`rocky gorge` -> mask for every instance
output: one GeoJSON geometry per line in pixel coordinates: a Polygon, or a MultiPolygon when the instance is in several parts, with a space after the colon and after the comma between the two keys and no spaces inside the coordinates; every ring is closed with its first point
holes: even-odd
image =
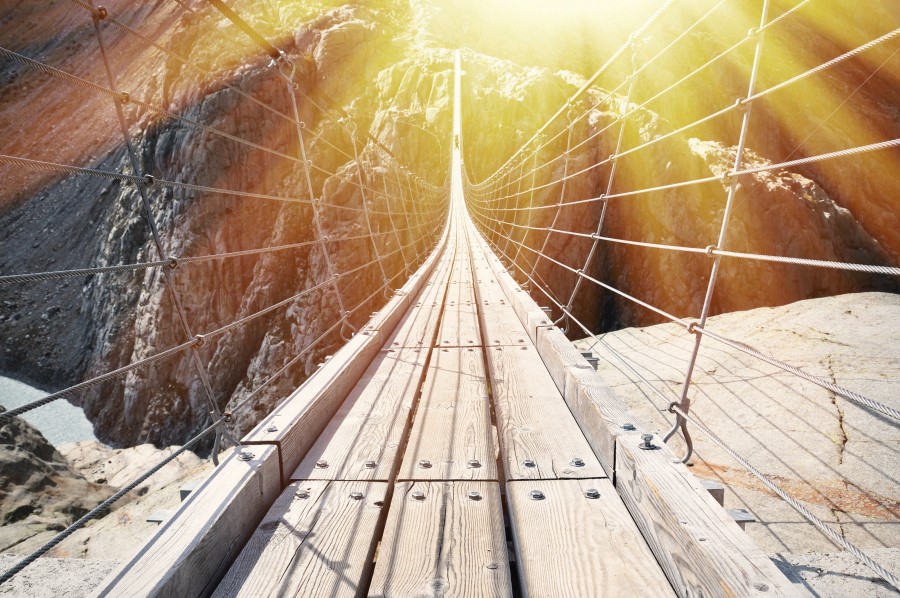
{"type": "MultiPolygon", "coordinates": [[[[323,233],[334,239],[362,237],[328,244],[336,272],[360,271],[337,283],[357,328],[384,302],[376,250],[399,287],[409,258],[426,250],[441,222],[425,230],[415,211],[439,215],[440,193],[416,206],[417,190],[444,186],[449,149],[452,49],[463,47],[464,158],[469,176],[477,181],[491,174],[576,91],[651,9],[616,15],[611,7],[591,11],[579,28],[604,27],[606,39],[581,45],[564,35],[573,14],[545,9],[506,36],[495,35],[503,20],[475,2],[368,2],[231,3],[292,60],[308,157],[315,166],[306,182],[285,81],[263,52],[204,2],[108,3],[109,15],[129,28],[100,23],[117,83],[136,101],[122,104],[142,173],[203,188],[153,186],[146,189],[165,255],[158,254],[137,187],[114,179],[53,173],[0,163],[0,274],[146,262],[177,255],[181,263],[171,274],[160,268],[0,286],[0,372],[51,392],[155,354],[189,340],[165,280],[170,276],[192,333],[214,331],[325,281],[329,262],[316,245],[193,263],[188,258],[315,241],[313,209],[309,203],[270,199],[320,197],[323,233]],[[394,156],[360,138],[354,147],[354,131],[367,132],[394,156]],[[396,169],[398,160],[421,176],[415,185],[396,169]],[[270,198],[218,194],[209,188],[238,190],[270,198]],[[364,181],[361,191],[354,156],[358,152],[364,181]]],[[[615,151],[619,122],[625,122],[623,148],[653,144],[619,160],[613,189],[627,190],[720,174],[732,167],[740,124],[739,111],[654,142],[746,94],[751,43],[659,99],[653,97],[759,23],[754,2],[745,1],[684,37],[681,45],[638,76],[628,99],[621,84],[633,61],[616,62],[572,109],[578,119],[569,138],[549,128],[533,184],[547,186],[526,200],[541,205],[600,196],[608,187],[610,166],[589,169],[562,188],[551,180],[600,162],[615,151]]],[[[209,422],[210,396],[220,410],[233,410],[232,433],[239,437],[302,382],[343,341],[334,325],[342,316],[327,286],[206,341],[197,354],[212,383],[208,393],[188,354],[154,363],[72,397],[93,423],[97,437],[115,447],[182,444],[209,422]]],[[[897,266],[900,256],[895,190],[900,179],[896,149],[744,177],[737,194],[726,246],[736,251],[897,266]]],[[[900,136],[900,76],[890,43],[753,104],[747,164],[769,164],[900,136]]],[[[108,171],[132,173],[111,97],[32,69],[6,56],[0,60],[0,153],[108,171]]],[[[0,7],[0,45],[102,85],[109,85],[89,12],[68,2],[54,1],[40,7],[18,2],[0,7]]],[[[888,1],[874,2],[861,18],[843,23],[837,0],[825,0],[821,19],[800,11],[768,31],[759,86],[768,87],[898,26],[888,1]]],[[[611,237],[696,247],[716,244],[726,192],[719,182],[611,201],[603,233],[611,237]]],[[[587,269],[591,275],[680,317],[697,315],[710,271],[706,255],[663,252],[611,243],[587,269]]],[[[717,314],[851,292],[900,290],[895,280],[875,275],[726,260],[712,307],[717,314]]],[[[657,317],[619,297],[585,285],[574,307],[593,331],[657,324],[657,317]]],[[[635,64],[655,55],[702,13],[689,11],[672,16],[635,45],[635,64]]],[[[601,205],[595,203],[561,211],[556,228],[592,234],[601,205]]],[[[554,235],[547,241],[547,254],[583,264],[590,245],[581,238],[554,235]]],[[[574,276],[543,261],[536,273],[559,297],[570,294],[574,276]]],[[[66,465],[45,446],[34,467],[52,477],[66,465]]],[[[540,216],[518,223],[545,228],[555,212],[543,209],[540,216]]],[[[790,4],[775,2],[775,16],[790,4]]]]}

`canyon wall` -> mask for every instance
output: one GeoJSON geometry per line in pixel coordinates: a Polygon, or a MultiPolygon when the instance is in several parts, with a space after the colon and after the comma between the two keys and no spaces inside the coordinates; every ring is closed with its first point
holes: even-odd
{"type": "MultiPolygon", "coordinates": [[[[475,181],[490,175],[578,89],[637,18],[610,21],[609,44],[548,54],[538,51],[552,42],[537,37],[529,53],[492,39],[486,23],[447,18],[447,2],[380,2],[324,8],[312,3],[259,5],[238,1],[232,5],[293,61],[314,194],[321,198],[322,223],[336,271],[360,271],[337,282],[356,327],[384,302],[375,245],[397,289],[415,255],[424,253],[441,219],[423,224],[421,214],[440,215],[439,205],[420,205],[385,153],[357,136],[366,194],[359,188],[349,124],[373,136],[429,184],[444,186],[449,156],[452,48],[463,47],[464,168],[475,181]],[[367,236],[370,225],[377,240],[340,238],[367,236]]],[[[131,103],[123,106],[142,169],[161,179],[287,198],[309,199],[287,87],[267,56],[203,2],[128,5],[112,2],[109,13],[171,51],[205,67],[202,73],[117,27],[101,24],[121,90],[204,126],[199,127],[131,103]],[[261,150],[211,131],[209,127],[267,148],[261,150]]],[[[50,391],[161,352],[187,340],[160,268],[0,287],[0,371],[50,391]]],[[[894,265],[900,260],[896,204],[897,152],[890,152],[744,177],[737,196],[726,246],[739,251],[894,265]]],[[[669,97],[638,107],[758,20],[751,8],[689,34],[683,48],[639,78],[628,103],[619,84],[632,63],[615,64],[575,107],[588,113],[573,126],[566,159],[567,136],[550,127],[534,181],[547,187],[518,200],[539,205],[596,197],[607,190],[610,166],[596,167],[560,186],[553,179],[600,162],[615,150],[620,115],[627,113],[623,148],[645,144],[745,94],[751,44],[669,97]]],[[[159,260],[136,187],[112,179],[54,174],[0,164],[6,185],[0,192],[0,272],[6,274],[159,260]]],[[[220,409],[234,409],[233,432],[240,436],[306,378],[342,341],[333,324],[341,317],[329,285],[207,341],[199,351],[220,409]],[[258,394],[255,390],[298,355],[303,357],[258,394]],[[301,351],[325,334],[312,352],[301,351]]],[[[754,104],[746,161],[755,166],[898,136],[897,68],[891,64],[868,77],[894,46],[835,69],[783,101],[764,99],[754,104]],[[804,110],[803,96],[819,98],[814,110],[804,110]]],[[[0,125],[5,133],[2,153],[129,174],[130,166],[110,97],[39,73],[5,57],[0,64],[0,125]]],[[[166,256],[201,256],[313,241],[315,228],[310,204],[155,185],[147,191],[166,256]]],[[[102,439],[116,445],[181,443],[207,424],[210,407],[191,360],[185,354],[139,369],[77,396],[102,439]]],[[[325,257],[317,244],[274,252],[180,265],[171,275],[192,333],[206,333],[326,281],[325,257]]],[[[716,243],[726,191],[720,182],[611,200],[603,232],[610,237],[700,247],[716,243]]],[[[702,256],[603,243],[588,273],[681,317],[697,315],[711,262],[702,256]]],[[[3,30],[1,45],[107,86],[89,13],[66,2],[52,2],[42,11],[21,5],[0,8],[0,22],[20,24],[3,30]]],[[[619,161],[612,192],[723,173],[733,162],[741,116],[735,114],[671,137],[619,161]]],[[[717,313],[852,291],[898,289],[884,277],[726,260],[712,309],[717,313]]],[[[802,39],[803,59],[816,64],[889,27],[880,2],[868,18],[836,37],[834,23],[788,18],[766,38],[771,50],[760,77],[763,88],[792,74],[787,60],[776,60],[792,40],[802,39]]],[[[577,296],[576,310],[594,331],[657,322],[656,315],[587,284],[577,296]]],[[[594,233],[601,203],[561,211],[555,228],[594,233]]],[[[556,234],[546,244],[548,254],[581,265],[592,241],[556,234]]],[[[670,19],[638,47],[642,57],[652,56],[699,14],[670,19]]],[[[557,297],[568,299],[575,277],[543,260],[535,271],[557,297]]],[[[514,241],[540,247],[545,233],[508,227],[514,241]]],[[[555,210],[543,208],[517,223],[549,227],[555,210]]]]}

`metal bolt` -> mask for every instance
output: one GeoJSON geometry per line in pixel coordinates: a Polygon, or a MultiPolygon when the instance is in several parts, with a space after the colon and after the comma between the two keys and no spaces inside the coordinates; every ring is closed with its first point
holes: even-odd
{"type": "Polygon", "coordinates": [[[639,448],[646,450],[650,450],[656,448],[655,445],[652,444],[653,436],[652,434],[642,434],[643,444],[639,445],[639,448]]]}
{"type": "Polygon", "coordinates": [[[421,501],[425,499],[425,495],[424,492],[420,491],[413,491],[411,495],[414,500],[421,501]]]}
{"type": "Polygon", "coordinates": [[[301,489],[296,492],[295,493],[295,497],[301,499],[305,499],[309,498],[310,494],[308,490],[302,489],[301,489]]]}
{"type": "Polygon", "coordinates": [[[622,425],[622,429],[626,431],[632,431],[636,430],[636,427],[631,423],[625,423],[622,425]]]}
{"type": "Polygon", "coordinates": [[[482,497],[480,493],[476,491],[471,491],[467,494],[469,499],[474,501],[478,501],[482,499],[482,497]]]}
{"type": "Polygon", "coordinates": [[[265,430],[268,432],[273,433],[278,431],[278,430],[277,426],[273,425],[271,425],[265,430]]]}
{"type": "Polygon", "coordinates": [[[375,469],[377,465],[375,461],[373,460],[367,460],[364,464],[365,467],[369,469],[375,469]]]}
{"type": "Polygon", "coordinates": [[[584,460],[578,457],[574,457],[570,462],[570,466],[571,465],[575,467],[582,467],[585,465],[584,460]]]}
{"type": "Polygon", "coordinates": [[[241,461],[249,461],[255,458],[255,454],[249,451],[243,450],[239,453],[238,459],[241,461]]]}
{"type": "Polygon", "coordinates": [[[364,496],[362,492],[356,491],[354,491],[350,493],[350,498],[351,498],[355,500],[361,500],[364,496]]]}
{"type": "Polygon", "coordinates": [[[323,469],[328,467],[329,465],[327,461],[325,460],[318,460],[315,467],[323,469]]]}
{"type": "Polygon", "coordinates": [[[598,490],[593,488],[589,488],[591,489],[586,489],[584,492],[584,496],[587,498],[592,499],[596,499],[600,498],[600,494],[598,490]]]}
{"type": "Polygon", "coordinates": [[[419,461],[418,466],[419,468],[428,469],[432,467],[432,463],[428,460],[423,459],[419,461]]]}
{"type": "Polygon", "coordinates": [[[486,568],[490,570],[495,570],[498,568],[498,564],[495,562],[491,562],[486,565],[486,568]]]}
{"type": "Polygon", "coordinates": [[[526,467],[532,468],[536,466],[535,462],[531,459],[527,459],[523,460],[522,464],[526,467]]]}
{"type": "Polygon", "coordinates": [[[468,462],[468,466],[471,468],[477,468],[481,467],[481,462],[477,459],[470,459],[468,462]]]}
{"type": "Polygon", "coordinates": [[[530,490],[529,495],[532,500],[542,500],[546,497],[545,496],[543,492],[535,489],[535,490],[530,490]]]}

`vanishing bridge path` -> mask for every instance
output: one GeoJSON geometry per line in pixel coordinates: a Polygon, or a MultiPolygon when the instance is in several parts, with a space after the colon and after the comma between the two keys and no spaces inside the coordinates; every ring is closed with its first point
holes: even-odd
{"type": "MultiPolygon", "coordinates": [[[[100,595],[202,595],[220,578],[213,596],[353,596],[367,590],[370,596],[509,596],[514,591],[506,538],[513,538],[519,585],[526,596],[675,596],[670,583],[699,592],[718,585],[736,594],[789,595],[791,586],[693,477],[651,438],[655,450],[644,450],[641,430],[624,431],[615,404],[589,365],[509,275],[474,226],[465,206],[459,142],[452,149],[449,220],[441,243],[395,301],[402,309],[367,327],[243,441],[248,461],[227,461],[196,495],[120,573],[107,581],[100,595]],[[316,434],[314,409],[327,412],[339,409],[308,449],[316,434]],[[245,544],[237,539],[249,534],[263,510],[265,515],[245,544]],[[613,485],[612,474],[619,475],[619,492],[613,485]]],[[[456,56],[453,138],[461,138],[459,55],[456,56]]]]}
{"type": "MultiPolygon", "coordinates": [[[[689,422],[713,440],[841,547],[850,551],[896,588],[898,580],[789,496],[692,416],[688,391],[700,343],[705,336],[745,352],[888,418],[900,418],[896,409],[798,369],[705,327],[721,258],[770,261],[898,276],[894,267],[728,252],[725,247],[729,211],[740,176],[898,147],[897,139],[751,169],[741,162],[751,102],[775,89],[754,90],[763,32],[806,2],[767,22],[765,1],[759,30],[747,35],[757,50],[746,98],[706,119],[741,109],[742,128],[734,168],[725,175],[614,193],[616,157],[638,150],[621,147],[627,112],[615,122],[616,151],[601,163],[610,166],[607,194],[567,202],[565,182],[585,172],[569,172],[572,121],[579,118],[572,99],[550,121],[570,120],[553,138],[568,137],[566,152],[536,166],[552,130],[543,128],[491,177],[477,184],[468,180],[462,164],[461,57],[455,56],[451,168],[447,188],[436,188],[415,177],[377,140],[350,127],[345,151],[354,169],[339,175],[359,186],[361,207],[322,205],[321,176],[336,177],[306,158],[310,134],[300,120],[293,64],[222,2],[209,2],[270,54],[291,96],[293,113],[273,113],[296,128],[299,156],[252,146],[300,165],[307,190],[298,197],[269,196],[156,178],[140,169],[123,106],[136,104],[241,144],[250,142],[122,94],[104,51],[108,87],[89,82],[2,47],[3,57],[112,98],[129,152],[130,175],[1,154],[0,162],[78,176],[98,176],[136,185],[158,254],[157,261],[77,270],[0,276],[5,284],[157,268],[178,307],[175,315],[188,341],[0,416],[0,421],[174,355],[189,356],[208,395],[213,421],[182,450],[215,433],[239,446],[144,546],[95,590],[102,596],[514,596],[787,596],[799,591],[749,539],[708,489],[683,464],[690,456],[689,422]],[[707,254],[713,261],[706,300],[698,320],[678,318],[587,275],[600,243],[635,243],[601,235],[608,199],[711,182],[725,184],[727,205],[717,246],[697,248],[644,244],[654,249],[707,254]],[[339,333],[347,342],[303,384],[241,440],[229,438],[224,426],[231,416],[213,396],[200,350],[210,341],[313,292],[329,293],[340,315],[318,340],[339,333]],[[680,400],[665,397],[678,420],[665,439],[650,433],[603,382],[586,356],[574,348],[558,325],[573,324],[593,335],[571,310],[582,283],[598,285],[685,327],[697,339],[680,400]],[[195,258],[170,256],[150,214],[150,190],[158,188],[305,204],[311,208],[315,241],[195,258]],[[171,280],[176,269],[194,263],[290,249],[314,245],[327,267],[320,283],[281,302],[201,335],[191,329],[171,280]],[[573,266],[546,252],[550,234],[577,234],[555,228],[563,206],[603,203],[586,263],[573,266]],[[351,270],[339,272],[329,248],[336,241],[323,232],[323,210],[355,211],[368,231],[355,239],[370,245],[376,259],[351,270]],[[563,157],[559,204],[534,205],[537,172],[563,157]],[[577,277],[569,300],[557,298],[539,274],[541,260],[577,277]],[[345,302],[347,284],[362,270],[378,272],[384,283],[354,305],[345,302]],[[387,301],[357,330],[354,317],[383,294],[387,301]],[[677,431],[686,439],[687,455],[675,455],[665,443],[677,431]],[[548,226],[534,224],[533,212],[546,209],[556,212],[548,226]],[[363,150],[384,159],[380,169],[359,158],[363,150]],[[391,222],[389,230],[377,232],[372,216],[391,222]],[[525,287],[541,292],[547,306],[538,306],[525,287]],[[403,264],[391,272],[390,257],[403,264]]],[[[167,463],[170,457],[1,577],[3,583],[167,463]]],[[[91,13],[102,50],[101,21],[125,27],[89,3],[74,2],[91,13]]],[[[635,33],[636,40],[672,2],[668,2],[635,33]]],[[[867,50],[860,46],[810,74],[867,50]]],[[[314,342],[272,376],[272,380],[305,355],[314,342]]],[[[900,37],[897,30],[866,45],[870,47],[900,37]]]]}

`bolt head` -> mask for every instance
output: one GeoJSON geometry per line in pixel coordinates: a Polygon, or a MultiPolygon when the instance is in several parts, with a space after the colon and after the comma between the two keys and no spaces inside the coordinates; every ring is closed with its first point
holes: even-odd
{"type": "Polygon", "coordinates": [[[413,491],[411,494],[412,499],[419,501],[423,501],[425,499],[425,495],[424,492],[420,491],[413,491]]]}
{"type": "Polygon", "coordinates": [[[316,468],[318,468],[323,469],[328,467],[329,465],[327,461],[325,460],[318,460],[316,464],[316,468]]]}
{"type": "Polygon", "coordinates": [[[428,460],[424,459],[419,461],[418,466],[420,468],[424,469],[428,469],[432,467],[432,463],[428,460]]]}
{"type": "Polygon", "coordinates": [[[586,489],[584,492],[584,496],[587,498],[592,499],[596,499],[600,498],[600,494],[598,490],[593,488],[589,488],[591,489],[586,489]]]}
{"type": "Polygon", "coordinates": [[[295,492],[295,497],[299,499],[305,499],[309,498],[310,494],[308,490],[304,489],[299,490],[295,492]]]}
{"type": "Polygon", "coordinates": [[[468,467],[473,468],[480,468],[481,466],[481,462],[477,459],[470,459],[467,464],[468,464],[468,467]]]}
{"type": "Polygon", "coordinates": [[[478,501],[482,499],[482,495],[479,492],[475,491],[470,491],[467,495],[469,499],[474,501],[478,501]]]}
{"type": "Polygon", "coordinates": [[[529,497],[533,500],[542,500],[546,499],[544,493],[540,490],[534,489],[536,490],[531,490],[529,493],[529,497]]]}
{"type": "Polygon", "coordinates": [[[241,461],[249,461],[255,458],[255,454],[249,451],[243,450],[239,453],[238,459],[241,461]]]}
{"type": "Polygon", "coordinates": [[[364,464],[365,468],[372,469],[376,468],[377,464],[374,460],[366,460],[364,464]]]}
{"type": "Polygon", "coordinates": [[[636,430],[636,428],[634,424],[630,423],[625,423],[622,425],[622,429],[626,431],[632,431],[636,430]]]}
{"type": "Polygon", "coordinates": [[[272,433],[277,432],[278,430],[277,426],[274,425],[267,427],[266,431],[272,433]]]}
{"type": "Polygon", "coordinates": [[[536,467],[536,463],[531,459],[526,459],[522,461],[523,466],[531,468],[536,467]]]}
{"type": "Polygon", "coordinates": [[[653,439],[653,435],[651,434],[642,434],[642,439],[645,443],[649,444],[651,443],[653,439]]]}
{"type": "Polygon", "coordinates": [[[570,462],[570,466],[571,465],[575,467],[582,467],[586,464],[585,463],[582,459],[578,457],[574,457],[570,462]]]}
{"type": "Polygon", "coordinates": [[[493,562],[486,564],[485,567],[490,570],[495,570],[498,568],[498,564],[496,562],[493,562]]]}
{"type": "Polygon", "coordinates": [[[361,500],[364,496],[362,492],[356,491],[354,491],[350,493],[350,497],[354,500],[361,500]]]}

